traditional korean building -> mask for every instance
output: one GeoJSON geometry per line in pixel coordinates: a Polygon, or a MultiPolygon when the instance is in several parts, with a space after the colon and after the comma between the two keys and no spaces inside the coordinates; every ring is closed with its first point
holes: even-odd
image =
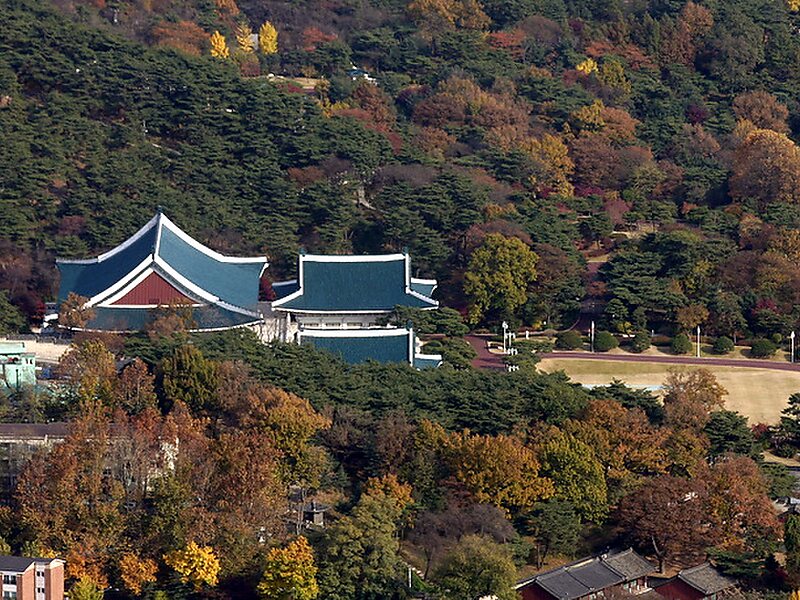
{"type": "Polygon", "coordinates": [[[280,323],[275,329],[283,341],[312,345],[338,355],[348,363],[355,364],[373,360],[380,362],[405,362],[416,368],[438,367],[442,360],[441,355],[427,355],[421,352],[421,345],[411,328],[388,327],[379,325],[380,317],[387,315],[397,306],[413,307],[425,310],[435,310],[440,305],[431,296],[437,285],[436,280],[411,277],[410,257],[407,252],[382,255],[312,255],[300,252],[297,279],[273,284],[276,299],[271,304],[272,316],[280,323]]]}
{"type": "Polygon", "coordinates": [[[244,258],[224,256],[198,242],[184,232],[159,211],[152,219],[130,238],[115,248],[95,258],[86,260],[56,260],[61,276],[58,303],[63,302],[71,292],[87,298],[85,306],[92,309],[94,316],[83,329],[122,332],[142,330],[147,323],[164,313],[165,307],[180,307],[191,314],[191,330],[218,330],[244,326],[258,326],[263,322],[258,307],[259,280],[268,263],[266,256],[244,258]]]}
{"type": "Polygon", "coordinates": [[[388,314],[397,306],[415,307],[426,310],[436,309],[440,305],[431,296],[437,285],[436,280],[411,277],[410,256],[406,253],[356,256],[348,255],[313,255],[301,253],[299,257],[298,279],[272,284],[277,298],[272,302],[272,311],[284,318],[283,337],[285,341],[295,340],[300,329],[361,329],[377,326],[379,317],[388,314]]]}
{"type": "Polygon", "coordinates": [[[736,595],[738,594],[737,581],[723,575],[708,562],[700,565],[682,570],[673,578],[656,588],[656,592],[666,600],[717,600],[722,597],[736,595]]]}
{"type": "Polygon", "coordinates": [[[650,563],[631,549],[617,553],[585,558],[539,574],[518,582],[515,588],[523,600],[597,600],[642,595],[649,592],[648,576],[656,570],[650,563]]]}

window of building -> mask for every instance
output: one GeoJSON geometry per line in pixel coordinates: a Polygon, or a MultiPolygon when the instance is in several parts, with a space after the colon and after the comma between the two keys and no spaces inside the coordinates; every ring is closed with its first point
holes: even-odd
{"type": "Polygon", "coordinates": [[[46,593],[45,592],[45,588],[43,587],[38,587],[37,589],[37,593],[42,594],[46,593]]]}
{"type": "Polygon", "coordinates": [[[4,591],[3,594],[3,600],[16,600],[17,596],[17,592],[15,591],[4,591]]]}
{"type": "Polygon", "coordinates": [[[361,326],[361,324],[357,322],[348,322],[347,325],[348,328],[360,328],[361,326]]]}
{"type": "Polygon", "coordinates": [[[15,585],[17,582],[17,576],[15,575],[4,575],[3,578],[3,583],[6,584],[15,585]]]}
{"type": "Polygon", "coordinates": [[[36,575],[39,577],[44,577],[44,571],[42,570],[37,570],[36,575]]]}

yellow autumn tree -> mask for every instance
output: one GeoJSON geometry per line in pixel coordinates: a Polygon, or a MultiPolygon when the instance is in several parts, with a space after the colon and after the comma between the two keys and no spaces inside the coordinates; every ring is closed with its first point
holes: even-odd
{"type": "Polygon", "coordinates": [[[592,104],[584,106],[574,111],[570,115],[570,122],[580,131],[600,131],[605,125],[605,121],[603,117],[605,106],[601,100],[595,100],[592,104]]]}
{"type": "Polygon", "coordinates": [[[627,94],[631,92],[631,84],[625,74],[624,67],[620,61],[613,59],[605,59],[598,73],[598,77],[604,85],[627,94]]]}
{"type": "Polygon", "coordinates": [[[211,51],[211,56],[222,59],[226,59],[230,57],[230,53],[224,36],[219,31],[215,31],[210,37],[211,51]]]}
{"type": "Polygon", "coordinates": [[[531,182],[540,192],[546,190],[552,193],[569,196],[575,191],[569,180],[574,170],[574,164],[569,155],[567,146],[557,135],[546,134],[539,139],[533,139],[523,145],[523,149],[530,155],[534,164],[534,173],[531,177],[531,182]]]}
{"type": "Polygon", "coordinates": [[[591,58],[588,58],[581,62],[575,67],[578,71],[588,75],[592,73],[597,72],[598,66],[595,60],[591,58]]]}
{"type": "Polygon", "coordinates": [[[164,562],[179,574],[183,583],[191,583],[196,589],[200,589],[203,585],[214,586],[218,583],[218,577],[220,569],[219,560],[216,556],[213,548],[209,546],[200,546],[192,540],[184,549],[171,552],[164,555],[164,562]]]}
{"type": "Polygon", "coordinates": [[[480,3],[475,0],[412,0],[406,7],[412,19],[416,21],[423,32],[430,36],[458,28],[477,30],[484,30],[491,24],[491,20],[482,9],[480,3]]]}
{"type": "Polygon", "coordinates": [[[259,45],[262,53],[269,55],[276,54],[278,51],[278,33],[276,29],[269,21],[265,21],[259,29],[259,45]]]}
{"type": "Polygon", "coordinates": [[[267,553],[265,570],[257,589],[260,595],[264,598],[272,600],[314,600],[319,594],[319,588],[316,580],[317,568],[314,561],[313,551],[305,537],[300,536],[283,548],[273,548],[267,553]]]}
{"type": "Polygon", "coordinates": [[[255,50],[255,46],[252,38],[253,32],[248,22],[244,21],[240,21],[237,25],[235,32],[235,36],[238,44],[239,51],[245,54],[252,54],[255,50]]]}
{"type": "Polygon", "coordinates": [[[142,558],[136,554],[132,553],[125,553],[121,558],[119,562],[120,577],[125,587],[133,594],[137,596],[141,594],[143,586],[156,581],[157,565],[153,560],[142,558]]]}
{"type": "MultiPolygon", "coordinates": [[[[788,6],[790,10],[790,11],[795,12],[800,11],[800,0],[788,0],[788,6]]],[[[794,594],[799,592],[796,591],[794,592],[793,593],[792,600],[796,600],[794,598],[794,594]]],[[[796,599],[800,600],[800,598],[796,599]]]]}

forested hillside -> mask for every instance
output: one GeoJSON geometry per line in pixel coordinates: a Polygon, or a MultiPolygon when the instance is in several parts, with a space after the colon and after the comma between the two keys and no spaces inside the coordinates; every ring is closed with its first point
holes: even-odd
{"type": "MultiPolygon", "coordinates": [[[[0,334],[34,325],[57,283],[54,256],[87,257],[115,246],[148,220],[159,206],[186,232],[224,253],[268,253],[270,281],[293,275],[297,250],[350,253],[410,250],[418,275],[439,278],[438,300],[461,312],[396,309],[387,319],[400,324],[411,318],[446,364],[422,373],[404,364],[347,364],[332,355],[296,344],[264,343],[248,330],[191,335],[180,318],[133,336],[79,334],[58,365],[51,390],[21,388],[0,399],[0,421],[21,424],[69,421],[68,436],[18,469],[0,509],[0,554],[63,557],[72,600],[288,599],[329,600],[519,598],[513,586],[521,577],[583,556],[631,546],[671,573],[710,559],[754,600],[785,600],[800,588],[800,515],[776,516],[775,499],[796,494],[794,477],[766,451],[794,460],[800,452],[800,394],[792,395],[778,425],[757,424],[723,407],[727,392],[707,369],[669,373],[660,396],[617,383],[588,391],[560,373],[539,373],[528,349],[550,343],[519,339],[514,372],[472,370],[464,332],[501,323],[561,329],[555,344],[568,350],[581,346],[579,308],[641,352],[662,332],[692,351],[686,332],[701,324],[723,352],[733,351],[734,339],[772,337],[775,343],[800,324],[800,110],[800,2],[796,0],[320,0],[275,2],[264,0],[0,0],[0,334]]],[[[611,333],[599,330],[594,350],[609,350],[619,343],[611,333]]],[[[775,352],[774,342],[761,338],[751,351],[775,352]]]]}
{"type": "Polygon", "coordinates": [[[607,327],[615,331],[706,322],[720,336],[785,334],[797,322],[800,288],[797,238],[800,154],[794,142],[800,18],[784,0],[727,2],[585,2],[561,0],[475,3],[470,1],[256,3],[102,2],[46,4],[5,0],[0,41],[0,120],[4,137],[0,189],[5,209],[1,227],[0,285],[29,318],[53,294],[53,255],[83,256],[109,248],[131,234],[160,205],[181,226],[223,252],[268,252],[274,278],[292,274],[294,253],[301,245],[315,251],[352,252],[410,249],[421,272],[442,280],[442,300],[469,313],[474,324],[504,318],[529,324],[564,321],[587,293],[601,305],[611,301],[607,327]],[[473,255],[483,245],[492,254],[520,261],[512,237],[533,251],[536,264],[516,287],[475,285],[487,272],[504,268],[473,255]],[[610,255],[594,280],[581,279],[586,257],[610,255]],[[371,75],[378,85],[348,73],[353,64],[371,75]],[[246,34],[262,30],[262,43],[255,47],[246,34]]]}
{"type": "Polygon", "coordinates": [[[640,2],[417,0],[410,2],[125,2],[35,2],[3,0],[4,25],[0,33],[0,121],[4,135],[0,188],[6,216],[0,224],[0,285],[29,318],[53,294],[53,255],[82,256],[106,249],[130,235],[160,204],[179,225],[223,252],[268,252],[272,279],[292,274],[294,251],[365,252],[410,248],[419,272],[441,279],[441,300],[468,313],[473,325],[507,319],[528,324],[571,322],[582,297],[610,307],[605,322],[609,330],[687,329],[700,322],[718,335],[786,335],[800,317],[800,242],[794,229],[800,221],[800,152],[795,145],[800,18],[792,1],[640,2]],[[592,278],[584,277],[587,257],[607,262],[592,278]],[[262,32],[258,45],[247,35],[262,32]]]}

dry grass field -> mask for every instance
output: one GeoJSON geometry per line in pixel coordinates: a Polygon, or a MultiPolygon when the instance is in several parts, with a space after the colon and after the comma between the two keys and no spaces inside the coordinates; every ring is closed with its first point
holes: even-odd
{"type": "MultiPolygon", "coordinates": [[[[726,399],[726,409],[738,411],[749,418],[751,424],[760,423],[777,423],[789,395],[800,390],[800,372],[793,372],[754,368],[707,366],[729,393],[726,399]]],[[[628,363],[608,361],[572,359],[543,359],[538,366],[541,370],[548,372],[563,370],[575,381],[585,384],[607,384],[616,378],[634,386],[661,385],[671,369],[684,370],[702,368],[698,366],[681,366],[653,363],[628,363]]]]}

